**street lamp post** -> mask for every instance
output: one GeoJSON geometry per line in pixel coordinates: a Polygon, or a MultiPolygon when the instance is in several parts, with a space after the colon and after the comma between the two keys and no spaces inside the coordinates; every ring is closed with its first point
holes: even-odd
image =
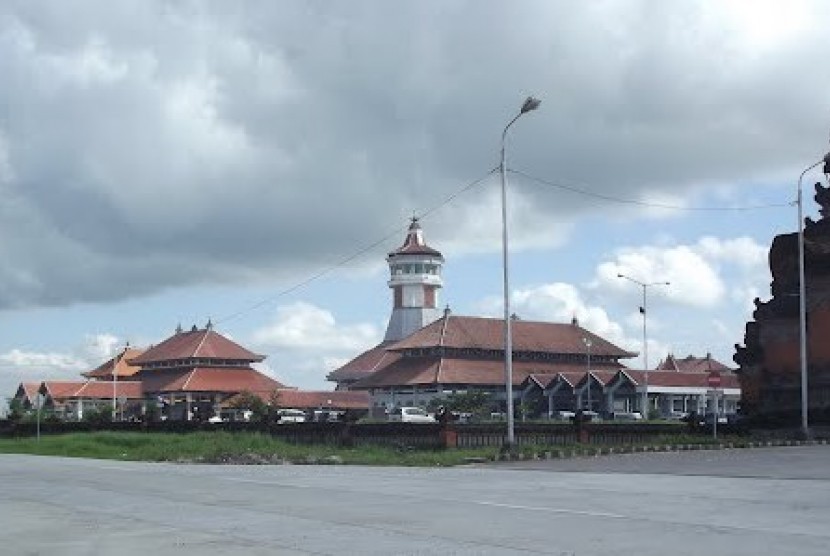
{"type": "Polygon", "coordinates": [[[646,283],[623,274],[617,274],[618,278],[624,278],[638,285],[642,288],[642,294],[643,304],[640,308],[640,311],[643,316],[643,355],[644,377],[644,389],[642,407],[644,413],[643,418],[647,420],[649,411],[648,402],[649,370],[648,355],[647,332],[647,291],[648,287],[660,285],[661,286],[667,286],[671,283],[667,281],[646,283]]]}
{"type": "Polygon", "coordinates": [[[587,373],[588,387],[587,394],[588,410],[593,411],[592,401],[591,396],[591,378],[590,374],[591,364],[591,350],[592,344],[591,340],[587,338],[583,338],[582,341],[586,347],[587,357],[587,373]]]}
{"type": "Polygon", "coordinates": [[[519,113],[505,126],[501,138],[501,160],[500,164],[502,215],[502,243],[503,265],[503,290],[504,324],[505,376],[507,425],[507,443],[509,449],[515,445],[515,434],[513,408],[512,368],[512,337],[509,294],[508,230],[507,207],[506,144],[506,136],[509,128],[523,115],[538,108],[541,101],[529,96],[522,105],[519,113]]]}
{"type": "Polygon", "coordinates": [[[799,176],[797,192],[798,224],[798,249],[799,287],[799,327],[801,395],[801,423],[802,433],[805,438],[810,438],[808,414],[809,399],[808,394],[808,362],[807,358],[806,301],[805,254],[802,181],[805,175],[811,170],[823,163],[825,175],[830,174],[830,152],[823,159],[816,162],[804,170],[799,176]]]}
{"type": "Polygon", "coordinates": [[[125,355],[129,347],[129,343],[128,341],[121,352],[116,351],[116,352],[113,358],[112,367],[112,380],[113,384],[112,399],[112,420],[114,423],[117,419],[117,365],[119,358],[125,355]]]}

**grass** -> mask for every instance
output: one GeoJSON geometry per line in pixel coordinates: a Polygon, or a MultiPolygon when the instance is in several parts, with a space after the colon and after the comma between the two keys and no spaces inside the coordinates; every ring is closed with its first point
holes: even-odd
{"type": "Polygon", "coordinates": [[[0,438],[0,453],[12,453],[141,461],[249,463],[274,463],[282,461],[294,463],[335,463],[378,465],[426,466],[449,466],[463,464],[470,458],[494,459],[497,449],[448,450],[404,449],[377,446],[341,447],[330,445],[304,445],[290,444],[261,433],[200,432],[181,434],[155,433],[124,433],[103,431],[99,432],[41,436],[40,442],[35,438],[0,438]]]}
{"type": "MultiPolygon", "coordinates": [[[[496,460],[500,450],[496,448],[434,450],[365,445],[348,448],[331,445],[301,445],[287,443],[265,434],[248,432],[198,432],[181,434],[163,433],[116,432],[97,432],[42,436],[39,442],[36,438],[0,438],[0,453],[12,453],[140,461],[195,463],[340,463],[347,464],[413,466],[453,466],[475,461],[496,460]]],[[[737,447],[749,443],[746,438],[733,437],[719,438],[717,442],[710,437],[678,434],[659,436],[647,444],[612,446],[615,452],[635,451],[639,449],[671,446],[682,447],[730,443],[737,447]]],[[[543,457],[547,451],[560,458],[569,455],[595,455],[608,452],[608,446],[571,444],[553,446],[541,444],[519,446],[516,451],[524,458],[543,457]]]]}

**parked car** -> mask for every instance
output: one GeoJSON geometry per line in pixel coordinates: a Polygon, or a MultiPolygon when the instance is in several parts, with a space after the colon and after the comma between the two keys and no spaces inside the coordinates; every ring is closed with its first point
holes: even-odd
{"type": "Polygon", "coordinates": [[[638,412],[616,412],[611,415],[612,420],[621,421],[639,421],[643,420],[642,414],[638,412]]]}
{"type": "Polygon", "coordinates": [[[293,409],[280,409],[276,412],[279,417],[279,424],[298,423],[302,423],[306,421],[306,417],[305,413],[301,410],[293,409]]]}
{"type": "Polygon", "coordinates": [[[575,416],[575,412],[571,411],[563,410],[555,411],[552,415],[552,419],[559,420],[572,420],[575,416]]]}
{"type": "Polygon", "coordinates": [[[435,423],[436,419],[431,415],[428,414],[424,409],[417,407],[408,407],[397,407],[390,411],[389,416],[389,420],[394,422],[415,423],[435,423]]]}

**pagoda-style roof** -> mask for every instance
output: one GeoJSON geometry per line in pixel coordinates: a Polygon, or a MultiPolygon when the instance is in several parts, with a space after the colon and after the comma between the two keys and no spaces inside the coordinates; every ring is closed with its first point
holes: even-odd
{"type": "Polygon", "coordinates": [[[129,360],[130,365],[143,366],[152,363],[160,363],[194,359],[205,360],[217,360],[243,362],[258,362],[263,360],[265,356],[254,353],[218,333],[210,325],[203,329],[198,329],[194,326],[190,331],[177,332],[172,336],[159,344],[148,349],[140,355],[129,360]]]}
{"type": "Polygon", "coordinates": [[[438,251],[428,246],[424,241],[422,229],[417,218],[413,218],[408,230],[408,233],[402,246],[395,250],[389,253],[389,257],[393,257],[399,255],[427,255],[443,259],[442,254],[438,251]]]}
{"type": "Polygon", "coordinates": [[[700,357],[689,355],[687,357],[678,359],[673,354],[669,354],[656,368],[657,371],[666,371],[697,372],[706,373],[710,371],[727,372],[733,372],[733,369],[718,361],[712,358],[700,357]]]}
{"type": "Polygon", "coordinates": [[[80,373],[85,377],[90,379],[111,381],[113,378],[113,361],[117,359],[115,366],[115,375],[118,380],[128,377],[132,377],[139,369],[128,362],[137,357],[143,353],[143,349],[128,347],[126,350],[109,359],[91,371],[80,373]]]}
{"type": "Polygon", "coordinates": [[[227,367],[197,367],[186,369],[164,369],[142,370],[138,376],[146,393],[185,392],[208,392],[231,393],[250,392],[256,394],[268,395],[275,390],[286,388],[283,384],[251,368],[227,367]]]}
{"type": "MultiPolygon", "coordinates": [[[[456,316],[446,313],[442,318],[415,332],[406,338],[392,345],[388,349],[394,351],[443,347],[459,349],[504,350],[504,321],[500,319],[462,316],[456,316]]],[[[620,348],[591,332],[575,324],[515,320],[512,324],[513,351],[558,354],[586,354],[585,338],[591,342],[591,357],[598,357],[628,358],[637,355],[620,348]]]]}

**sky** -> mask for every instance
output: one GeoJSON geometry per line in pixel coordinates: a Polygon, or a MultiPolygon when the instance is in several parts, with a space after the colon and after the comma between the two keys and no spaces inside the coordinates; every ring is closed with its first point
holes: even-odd
{"type": "MultiPolygon", "coordinates": [[[[668,354],[712,356],[729,365],[757,297],[769,298],[768,248],[775,235],[796,231],[796,178],[830,149],[830,74],[823,70],[830,42],[826,29],[830,6],[818,1],[489,1],[347,2],[9,1],[0,4],[0,394],[11,397],[18,382],[77,378],[126,345],[145,346],[165,340],[177,327],[214,323],[218,331],[268,358],[261,369],[290,387],[330,389],[326,373],[381,340],[392,306],[385,255],[402,243],[411,216],[420,217],[426,240],[446,256],[440,303],[459,315],[502,315],[501,203],[498,167],[501,132],[530,94],[542,104],[513,124],[506,139],[511,305],[519,318],[568,322],[575,316],[582,326],[633,352],[643,352],[642,288],[618,275],[670,285],[648,287],[647,333],[650,368],[668,354]]],[[[817,218],[811,185],[823,176],[807,174],[806,214],[817,218]]],[[[644,364],[642,355],[628,362],[637,369],[644,364]]]]}

